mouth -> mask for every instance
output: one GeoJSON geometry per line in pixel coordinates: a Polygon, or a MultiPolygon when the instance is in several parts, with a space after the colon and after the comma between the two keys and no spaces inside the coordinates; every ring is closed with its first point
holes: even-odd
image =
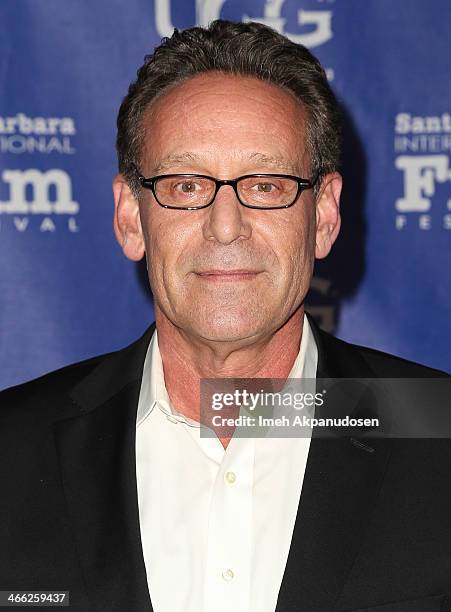
{"type": "Polygon", "coordinates": [[[247,281],[255,279],[260,272],[259,271],[242,269],[238,269],[234,270],[211,270],[195,273],[200,279],[212,282],[228,282],[232,281],[236,282],[241,281],[247,281]]]}

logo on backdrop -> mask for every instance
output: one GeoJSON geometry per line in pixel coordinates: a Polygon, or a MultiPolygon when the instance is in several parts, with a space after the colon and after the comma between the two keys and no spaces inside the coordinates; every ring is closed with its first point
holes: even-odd
{"type": "Polygon", "coordinates": [[[395,226],[398,231],[412,225],[421,230],[428,230],[439,224],[445,230],[451,229],[451,200],[450,196],[451,174],[451,166],[449,156],[451,149],[451,116],[448,112],[435,116],[416,116],[409,113],[398,113],[395,118],[395,136],[394,140],[395,166],[403,175],[403,193],[395,202],[396,215],[395,226]]]}
{"type": "MultiPolygon", "coordinates": [[[[253,21],[262,23],[271,27],[295,42],[311,48],[317,47],[329,41],[333,37],[332,24],[332,11],[324,8],[317,10],[307,10],[299,7],[296,12],[298,28],[304,28],[306,32],[300,33],[291,31],[290,26],[282,15],[282,10],[286,4],[292,4],[286,0],[266,0],[263,5],[261,13],[256,9],[249,15],[244,12],[236,15],[235,20],[244,22],[253,21]]],[[[195,0],[195,25],[206,26],[211,21],[220,18],[222,9],[227,0],[195,0]]],[[[172,0],[155,0],[155,23],[158,34],[162,37],[171,37],[175,26],[172,20],[172,0]]],[[[334,0],[317,0],[317,4],[330,4],[334,0]]],[[[326,69],[329,79],[333,79],[333,69],[326,69]]]]}
{"type": "MultiPolygon", "coordinates": [[[[19,232],[28,231],[32,226],[42,232],[54,232],[61,227],[71,232],[77,232],[79,228],[75,216],[79,211],[79,204],[73,199],[71,177],[65,170],[58,168],[43,170],[34,167],[28,168],[7,168],[0,173],[2,191],[6,194],[6,199],[0,197],[0,213],[2,217],[2,226],[8,223],[19,232]]],[[[69,117],[30,117],[20,111],[17,115],[9,117],[0,117],[0,153],[4,153],[17,157],[28,154],[39,155],[54,153],[62,155],[71,155],[76,152],[72,142],[76,132],[75,121],[69,117]]]]}

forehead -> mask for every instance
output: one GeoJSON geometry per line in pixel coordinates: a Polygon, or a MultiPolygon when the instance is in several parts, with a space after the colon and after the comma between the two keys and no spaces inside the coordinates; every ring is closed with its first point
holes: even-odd
{"type": "Polygon", "coordinates": [[[149,167],[164,169],[161,161],[188,158],[204,160],[217,165],[227,160],[231,163],[248,158],[257,161],[279,159],[294,167],[305,162],[305,137],[306,113],[301,104],[291,93],[273,84],[251,77],[228,75],[216,73],[198,75],[172,87],[157,98],[145,113],[142,126],[144,137],[142,161],[149,167]]]}

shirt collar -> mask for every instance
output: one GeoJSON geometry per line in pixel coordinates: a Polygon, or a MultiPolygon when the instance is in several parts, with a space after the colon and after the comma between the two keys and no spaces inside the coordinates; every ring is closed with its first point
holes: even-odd
{"type": "MultiPolygon", "coordinates": [[[[149,343],[144,363],[142,379],[137,412],[137,426],[139,426],[152,411],[156,404],[171,420],[180,421],[192,426],[199,427],[199,423],[181,414],[171,405],[165,384],[163,366],[158,343],[158,336],[156,328],[149,343]]],[[[316,343],[307,318],[304,313],[302,337],[299,352],[287,378],[316,378],[318,354],[316,343]]]]}

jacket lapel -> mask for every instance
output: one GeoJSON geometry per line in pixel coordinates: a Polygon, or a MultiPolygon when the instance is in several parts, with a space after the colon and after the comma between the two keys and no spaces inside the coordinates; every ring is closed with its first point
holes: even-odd
{"type": "MultiPolygon", "coordinates": [[[[277,612],[321,611],[332,610],[343,588],[364,535],[369,513],[375,503],[389,457],[387,440],[371,438],[370,445],[356,443],[350,437],[320,438],[314,430],[305,473],[301,498],[286,567],[278,599],[277,612]]],[[[309,320],[318,348],[318,378],[371,378],[375,375],[355,351],[340,341],[320,331],[310,316],[309,320]]]]}
{"type": "Polygon", "coordinates": [[[71,393],[74,407],[73,417],[55,423],[55,437],[68,513],[91,610],[152,610],[147,583],[140,536],[135,463],[136,414],[144,359],[154,325],[135,344],[104,359],[71,393]]]}

